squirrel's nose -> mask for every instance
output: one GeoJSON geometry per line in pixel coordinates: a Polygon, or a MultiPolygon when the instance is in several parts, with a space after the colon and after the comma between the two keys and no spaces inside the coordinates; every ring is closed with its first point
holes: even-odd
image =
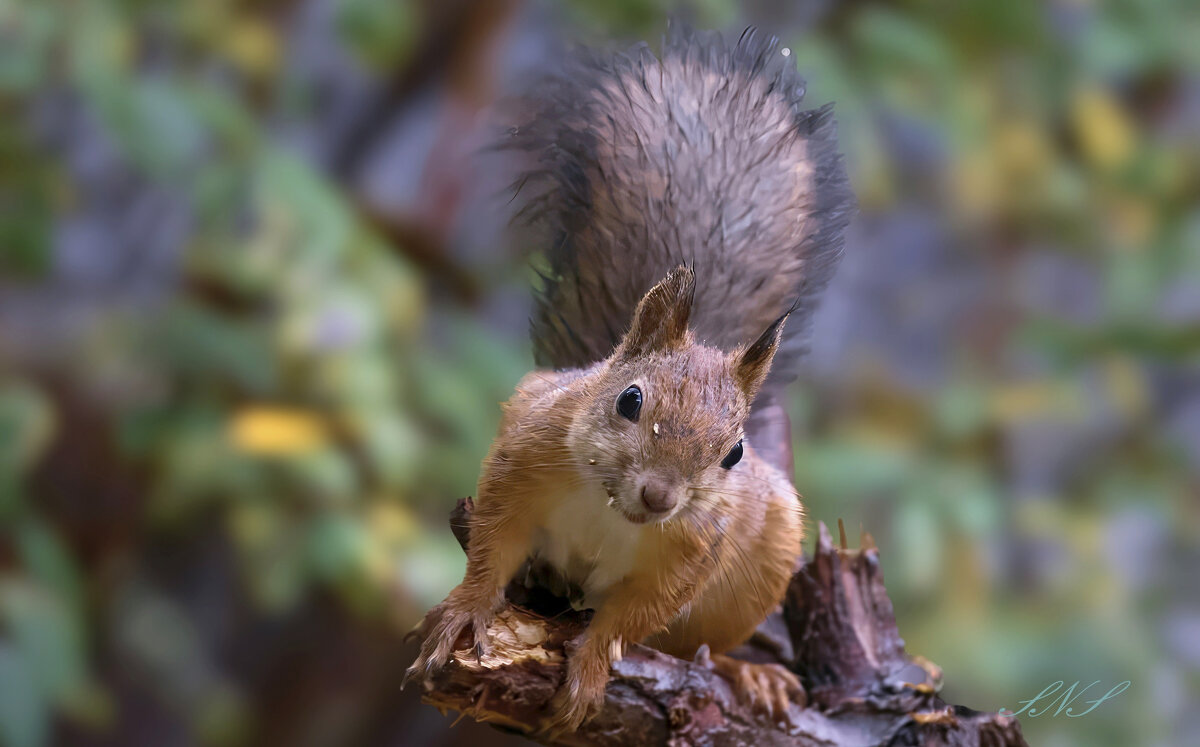
{"type": "Polygon", "coordinates": [[[641,500],[646,509],[654,513],[666,513],[675,507],[677,500],[675,493],[669,484],[655,480],[648,480],[643,487],[641,493],[641,500]]]}

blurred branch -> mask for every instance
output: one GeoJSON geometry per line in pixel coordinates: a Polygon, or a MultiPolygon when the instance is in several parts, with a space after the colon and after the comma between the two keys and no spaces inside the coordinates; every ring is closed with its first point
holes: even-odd
{"type": "Polygon", "coordinates": [[[384,238],[392,249],[444,284],[457,300],[469,306],[479,301],[483,291],[480,281],[465,264],[456,261],[447,248],[445,236],[435,229],[404,218],[391,212],[370,207],[364,200],[358,204],[360,217],[384,238]]]}
{"type": "MultiPolygon", "coordinates": [[[[799,673],[809,693],[809,707],[791,706],[790,725],[774,724],[737,698],[727,682],[714,672],[704,656],[689,663],[636,644],[614,668],[603,709],[578,732],[555,740],[540,731],[546,718],[546,706],[562,682],[565,645],[587,625],[579,616],[541,617],[510,604],[489,630],[494,639],[494,654],[479,663],[468,650],[456,653],[453,662],[425,687],[424,701],[444,710],[452,709],[502,728],[519,731],[543,743],[624,745],[645,744],[777,745],[882,744],[1025,745],[1017,720],[948,705],[936,696],[941,672],[929,662],[919,663],[905,654],[881,576],[878,551],[868,534],[863,536],[864,549],[854,550],[835,546],[823,524],[815,554],[794,577],[782,608],[759,631],[787,630],[783,641],[777,641],[773,658],[799,673]]],[[[452,527],[465,548],[469,539],[466,526],[472,503],[464,498],[452,516],[452,527]]]]}
{"type": "Polygon", "coordinates": [[[409,64],[397,68],[373,103],[365,110],[342,140],[332,160],[333,175],[345,180],[351,180],[366,159],[370,157],[379,141],[393,125],[393,115],[413,93],[439,76],[444,76],[447,94],[471,110],[477,110],[491,100],[494,81],[493,44],[521,5],[520,0],[497,0],[485,3],[475,3],[465,0],[427,1],[420,4],[425,31],[420,45],[409,64]]]}
{"type": "Polygon", "coordinates": [[[467,183],[478,176],[470,171],[471,164],[461,156],[478,128],[476,115],[496,98],[498,46],[520,8],[522,0],[496,0],[486,3],[425,1],[419,4],[424,31],[421,44],[408,64],[397,66],[372,103],[361,112],[335,149],[330,166],[333,176],[347,184],[359,207],[360,215],[400,252],[447,286],[457,299],[469,305],[477,301],[481,293],[480,282],[463,263],[452,256],[449,244],[467,183]],[[412,97],[434,82],[442,98],[430,116],[436,118],[436,135],[419,175],[419,203],[403,211],[376,206],[357,181],[365,164],[376,158],[380,144],[394,131],[397,113],[412,105],[412,97]]]}

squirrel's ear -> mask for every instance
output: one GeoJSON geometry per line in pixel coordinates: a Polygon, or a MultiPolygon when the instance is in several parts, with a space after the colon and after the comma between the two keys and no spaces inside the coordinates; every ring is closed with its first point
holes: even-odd
{"type": "Polygon", "coordinates": [[[753,344],[743,350],[734,352],[736,377],[747,397],[752,400],[755,396],[768,375],[773,358],[779,346],[785,322],[791,312],[789,311],[778,318],[765,330],[753,344]]]}
{"type": "Polygon", "coordinates": [[[687,341],[689,319],[695,290],[695,276],[692,268],[681,266],[672,271],[643,297],[636,309],[631,327],[618,348],[617,357],[628,357],[679,346],[687,341]]]}

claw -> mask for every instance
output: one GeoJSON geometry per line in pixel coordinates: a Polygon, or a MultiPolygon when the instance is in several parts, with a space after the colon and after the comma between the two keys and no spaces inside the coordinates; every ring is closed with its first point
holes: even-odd
{"type": "Polygon", "coordinates": [[[756,712],[767,716],[773,721],[793,726],[790,710],[791,703],[795,702],[802,706],[807,702],[803,687],[795,674],[778,664],[753,664],[723,656],[713,657],[714,669],[730,682],[739,700],[756,712]]]}
{"type": "Polygon", "coordinates": [[[415,664],[407,668],[399,689],[404,690],[410,682],[416,675],[418,670],[415,664]]]}
{"type": "MultiPolygon", "coordinates": [[[[551,702],[552,719],[545,729],[550,741],[556,741],[564,734],[574,732],[600,711],[603,706],[608,675],[607,660],[598,661],[585,657],[581,667],[579,658],[572,658],[566,678],[562,686],[551,702]]],[[[580,657],[581,653],[577,651],[574,657],[580,657]]]]}
{"type": "Polygon", "coordinates": [[[481,664],[483,659],[490,651],[487,638],[487,621],[476,607],[449,599],[433,609],[411,634],[422,635],[424,639],[418,657],[406,672],[402,687],[415,678],[427,678],[448,663],[456,647],[460,634],[469,629],[474,639],[474,650],[477,661],[481,664]]]}
{"type": "Polygon", "coordinates": [[[707,669],[713,669],[714,665],[712,661],[709,644],[705,643],[700,645],[695,654],[693,660],[694,663],[707,669]]]}
{"type": "Polygon", "coordinates": [[[563,698],[555,708],[555,715],[545,729],[547,735],[551,741],[558,741],[563,735],[576,732],[592,714],[594,708],[587,702],[573,701],[563,698]]]}

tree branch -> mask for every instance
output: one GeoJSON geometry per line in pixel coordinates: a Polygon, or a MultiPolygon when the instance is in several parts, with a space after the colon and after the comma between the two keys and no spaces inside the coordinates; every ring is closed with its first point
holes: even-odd
{"type": "MultiPolygon", "coordinates": [[[[794,575],[783,604],[734,655],[757,661],[778,661],[798,673],[808,691],[808,706],[792,705],[789,724],[775,724],[738,699],[727,682],[713,671],[703,654],[690,663],[639,645],[631,646],[624,659],[615,664],[602,711],[577,732],[554,740],[539,731],[548,718],[546,707],[562,681],[565,646],[587,626],[583,614],[566,613],[551,617],[510,604],[492,625],[493,653],[479,662],[467,649],[456,653],[452,663],[425,685],[424,701],[444,711],[453,710],[547,744],[588,745],[702,744],[709,745],[925,745],[1011,747],[1026,745],[1016,719],[944,704],[937,696],[942,673],[933,663],[906,655],[896,627],[893,609],[883,586],[878,551],[865,533],[859,551],[836,546],[822,523],[814,556],[794,575]]],[[[452,527],[465,549],[471,499],[462,500],[452,516],[452,527]]],[[[537,606],[529,590],[515,585],[509,588],[509,600],[537,606]]]]}

